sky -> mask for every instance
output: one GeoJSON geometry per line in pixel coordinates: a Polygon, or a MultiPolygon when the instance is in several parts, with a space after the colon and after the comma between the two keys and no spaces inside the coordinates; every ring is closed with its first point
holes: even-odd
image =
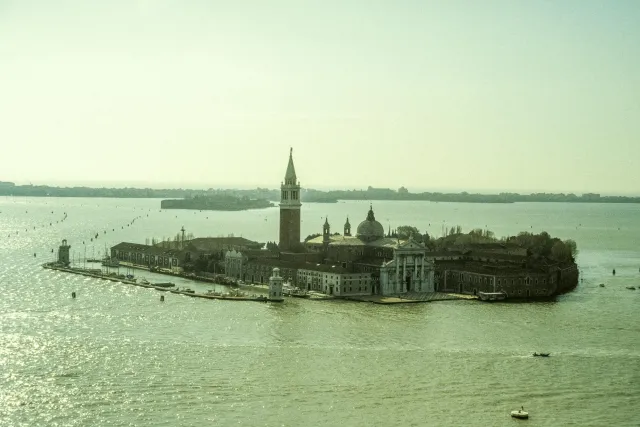
{"type": "Polygon", "coordinates": [[[244,1],[186,0],[112,0],[108,1],[0,0],[0,180],[26,184],[223,188],[278,187],[284,176],[291,146],[301,186],[311,188],[407,187],[411,191],[531,192],[536,191],[640,195],[640,2],[633,0],[534,0],[433,1],[425,0],[264,0],[244,1]]]}

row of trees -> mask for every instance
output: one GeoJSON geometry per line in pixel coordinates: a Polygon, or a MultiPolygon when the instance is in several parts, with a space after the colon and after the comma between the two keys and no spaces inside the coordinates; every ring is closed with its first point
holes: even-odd
{"type": "MultiPolygon", "coordinates": [[[[182,241],[182,235],[179,231],[173,238],[168,238],[163,236],[161,239],[154,237],[144,239],[146,245],[159,246],[165,248],[171,249],[175,249],[180,248],[182,241]]],[[[185,233],[184,239],[186,244],[191,240],[195,238],[195,235],[192,233],[185,233]]]]}
{"type": "Polygon", "coordinates": [[[436,239],[431,239],[428,233],[420,233],[416,227],[405,225],[397,228],[390,236],[405,239],[412,237],[415,241],[423,243],[429,250],[443,250],[459,248],[473,244],[482,244],[497,243],[512,244],[526,249],[530,256],[538,258],[542,257],[561,262],[574,262],[578,252],[576,241],[570,239],[564,240],[552,237],[545,231],[538,234],[527,232],[522,232],[515,236],[511,236],[498,239],[491,230],[477,228],[466,233],[462,233],[462,227],[458,225],[446,231],[444,236],[436,239]]]}

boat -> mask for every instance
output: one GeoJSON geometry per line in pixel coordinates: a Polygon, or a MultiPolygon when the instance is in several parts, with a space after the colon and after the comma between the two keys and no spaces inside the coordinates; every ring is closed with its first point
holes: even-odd
{"type": "Polygon", "coordinates": [[[533,355],[535,357],[549,357],[550,355],[550,353],[540,353],[534,352],[533,355]]]}
{"type": "Polygon", "coordinates": [[[86,260],[86,262],[91,263],[99,263],[103,261],[100,259],[90,258],[86,260]]]}
{"type": "Polygon", "coordinates": [[[602,283],[598,286],[603,287],[605,287],[605,285],[606,284],[602,283]]]}
{"type": "Polygon", "coordinates": [[[521,419],[528,419],[529,416],[527,412],[522,409],[520,410],[515,410],[510,412],[511,417],[521,419]]]}
{"type": "Polygon", "coordinates": [[[158,283],[154,283],[153,286],[158,287],[168,288],[169,287],[174,287],[175,285],[174,283],[168,282],[162,282],[158,283]]]}
{"type": "Polygon", "coordinates": [[[482,301],[496,301],[505,300],[507,295],[503,292],[478,292],[479,299],[482,301]]]}
{"type": "Polygon", "coordinates": [[[147,279],[143,278],[137,283],[139,283],[145,285],[149,285],[150,283],[147,279]]]}
{"type": "Polygon", "coordinates": [[[636,288],[632,286],[628,286],[628,287],[625,288],[631,290],[636,290],[636,288]]]}

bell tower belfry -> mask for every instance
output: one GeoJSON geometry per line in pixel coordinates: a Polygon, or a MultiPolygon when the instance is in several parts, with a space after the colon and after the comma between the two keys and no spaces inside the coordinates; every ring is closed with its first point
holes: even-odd
{"type": "Polygon", "coordinates": [[[284,180],[281,186],[280,217],[279,242],[279,250],[285,252],[292,252],[297,250],[300,246],[301,205],[300,198],[300,183],[298,182],[293,161],[291,147],[289,160],[284,180]]]}
{"type": "Polygon", "coordinates": [[[344,236],[351,236],[351,227],[348,216],[347,218],[344,227],[344,236]]]}

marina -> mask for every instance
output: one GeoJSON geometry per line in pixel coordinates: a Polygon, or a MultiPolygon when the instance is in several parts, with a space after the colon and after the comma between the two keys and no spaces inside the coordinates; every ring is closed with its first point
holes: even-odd
{"type": "Polygon", "coordinates": [[[201,293],[197,293],[190,289],[169,289],[176,285],[172,283],[150,283],[146,280],[138,281],[116,273],[105,274],[100,270],[91,269],[87,270],[83,269],[59,266],[54,263],[47,263],[42,265],[43,268],[52,270],[110,281],[164,292],[196,298],[212,300],[239,301],[268,302],[281,302],[281,300],[270,300],[266,295],[246,295],[240,291],[231,292],[226,294],[213,292],[201,293]]]}

